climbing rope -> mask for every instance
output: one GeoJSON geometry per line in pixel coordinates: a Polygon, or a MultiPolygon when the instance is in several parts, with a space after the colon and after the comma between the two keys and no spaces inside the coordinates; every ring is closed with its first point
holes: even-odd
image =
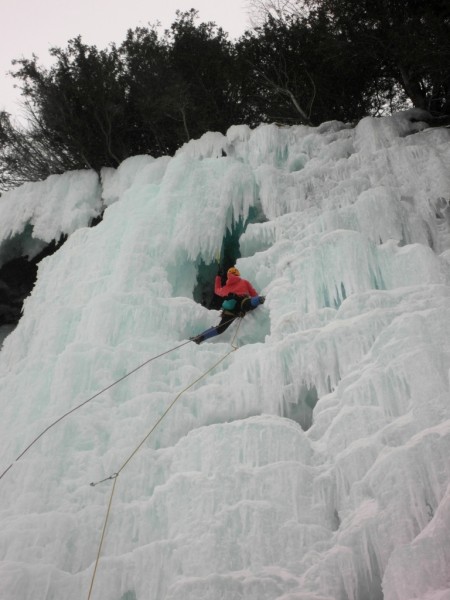
{"type": "MultiPolygon", "coordinates": [[[[131,375],[151,362],[180,348],[195,340],[191,339],[183,343],[159,354],[147,360],[143,363],[127,373],[123,376],[98,392],[77,406],[67,412],[53,422],[42,431],[13,461],[0,475],[0,481],[17,461],[21,459],[28,451],[41,437],[62,420],[82,407],[100,395],[113,387],[131,375]]],[[[234,320],[234,316],[230,321],[234,320]]]]}
{"type": "Polygon", "coordinates": [[[25,455],[28,451],[41,437],[62,420],[105,392],[151,362],[178,349],[191,342],[193,340],[189,340],[179,345],[149,359],[120,378],[98,392],[77,406],[67,412],[53,422],[42,431],[14,460],[5,470],[0,476],[0,481],[6,473],[11,469],[13,465],[25,455]]]}
{"type": "Polygon", "coordinates": [[[204,373],[178,393],[174,399],[134,450],[123,463],[116,473],[100,481],[90,483],[92,487],[109,480],[114,480],[109,500],[100,540],[92,577],[88,594],[87,600],[90,600],[96,575],[107,526],[111,509],[112,502],[116,487],[117,480],[120,474],[125,468],[150,436],[183,394],[211,372],[231,354],[238,348],[234,344],[238,333],[242,319],[243,318],[239,316],[236,331],[230,343],[231,349],[204,373]]]}

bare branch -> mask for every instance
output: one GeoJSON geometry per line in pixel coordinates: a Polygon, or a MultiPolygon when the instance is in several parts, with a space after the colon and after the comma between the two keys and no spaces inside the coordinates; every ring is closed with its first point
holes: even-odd
{"type": "MultiPolygon", "coordinates": [[[[255,70],[276,93],[283,95],[289,98],[291,102],[304,121],[308,125],[312,125],[310,117],[312,104],[315,96],[315,89],[314,82],[312,82],[314,89],[314,93],[311,99],[309,107],[309,114],[301,107],[297,99],[292,91],[288,86],[288,77],[286,69],[280,69],[280,72],[284,75],[285,85],[281,85],[277,83],[270,78],[262,71],[252,64],[252,65],[255,70]]],[[[311,81],[312,81],[311,77],[308,75],[311,81]]]]}
{"type": "Polygon", "coordinates": [[[270,16],[280,21],[284,21],[291,16],[306,16],[308,11],[303,0],[247,0],[246,5],[251,25],[255,28],[263,25],[270,16]]]}

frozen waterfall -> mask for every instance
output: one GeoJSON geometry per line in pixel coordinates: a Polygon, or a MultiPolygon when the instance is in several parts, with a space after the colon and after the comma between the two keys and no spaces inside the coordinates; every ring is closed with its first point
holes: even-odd
{"type": "Polygon", "coordinates": [[[189,142],[173,157],[137,156],[102,172],[101,183],[92,171],[68,173],[6,193],[0,200],[0,261],[16,256],[34,256],[51,240],[68,235],[62,247],[39,263],[38,276],[17,327],[5,338],[0,354],[0,473],[12,465],[0,481],[0,600],[104,600],[450,600],[450,129],[427,127],[416,110],[388,117],[363,119],[356,127],[333,121],[317,127],[263,125],[254,130],[242,125],[189,142]],[[235,256],[241,273],[268,300],[221,336],[199,346],[184,341],[218,321],[220,313],[195,301],[212,277],[223,248],[235,256]],[[153,357],[175,347],[107,390],[51,428],[17,461],[18,455],[55,420],[153,357]],[[182,390],[181,396],[147,439],[148,433],[182,390]],[[94,578],[94,567],[107,514],[108,520],[94,578]],[[117,478],[91,486],[115,473],[131,457],[117,478]],[[87,226],[106,207],[101,223],[87,226]]]}

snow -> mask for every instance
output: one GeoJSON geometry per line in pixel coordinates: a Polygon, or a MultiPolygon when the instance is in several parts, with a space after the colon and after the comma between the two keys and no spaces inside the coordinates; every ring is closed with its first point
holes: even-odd
{"type": "Polygon", "coordinates": [[[101,190],[97,175],[91,171],[74,171],[59,175],[54,175],[42,182],[28,183],[3,195],[0,204],[0,265],[17,256],[26,256],[30,259],[37,255],[51,240],[59,240],[61,235],[73,233],[78,228],[88,226],[91,220],[101,212],[101,190]]]}
{"type": "Polygon", "coordinates": [[[173,158],[134,157],[98,176],[90,172],[73,172],[24,186],[2,197],[0,238],[3,261],[14,255],[33,255],[42,245],[67,233],[68,241],[39,264],[38,278],[16,329],[6,336],[0,355],[0,473],[13,464],[0,480],[0,597],[4,600],[78,600],[82,598],[122,600],[375,600],[450,599],[450,132],[446,129],[425,130],[421,113],[410,111],[382,119],[364,118],[356,127],[332,121],[318,127],[234,126],[225,135],[211,132],[184,145],[173,158]],[[214,264],[227,231],[247,220],[237,267],[267,299],[265,304],[213,340],[196,347],[187,338],[218,322],[219,314],[193,302],[193,292],[201,264],[214,264]],[[89,402],[53,426],[16,462],[18,455],[52,422],[93,396],[89,402]],[[114,494],[94,581],[94,567],[112,490],[114,494]],[[104,220],[94,228],[86,227],[105,205],[104,220]]]}

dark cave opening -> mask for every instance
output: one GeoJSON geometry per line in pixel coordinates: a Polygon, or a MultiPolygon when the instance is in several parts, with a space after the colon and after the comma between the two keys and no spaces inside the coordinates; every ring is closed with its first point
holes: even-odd
{"type": "MultiPolygon", "coordinates": [[[[0,269],[0,347],[3,340],[15,327],[20,319],[24,300],[31,293],[36,281],[39,261],[53,254],[64,244],[68,237],[66,234],[62,234],[58,240],[53,240],[48,244],[35,239],[35,248],[41,248],[39,252],[30,259],[27,255],[22,255],[24,244],[29,244],[32,237],[33,229],[32,225],[27,225],[23,232],[3,242],[1,249],[3,263],[0,269]]],[[[91,220],[89,227],[95,227],[103,220],[103,212],[91,220]]]]}
{"type": "MultiPolygon", "coordinates": [[[[240,218],[238,221],[234,222],[231,230],[227,230],[222,242],[222,246],[218,255],[216,262],[207,264],[201,260],[197,268],[197,280],[193,292],[193,299],[209,309],[219,310],[223,300],[214,294],[214,283],[218,270],[219,264],[223,267],[225,271],[236,264],[237,259],[241,257],[239,240],[249,224],[266,220],[259,209],[252,207],[246,220],[240,218]]],[[[221,284],[225,284],[226,279],[224,278],[221,284]]]]}
{"type": "Polygon", "coordinates": [[[27,256],[16,257],[9,260],[0,268],[0,327],[6,326],[10,329],[16,326],[21,316],[22,307],[25,299],[31,292],[34,286],[37,277],[38,263],[44,258],[51,255],[59,249],[67,239],[67,235],[62,235],[58,241],[54,240],[51,242],[33,258],[29,260],[27,256]]]}

